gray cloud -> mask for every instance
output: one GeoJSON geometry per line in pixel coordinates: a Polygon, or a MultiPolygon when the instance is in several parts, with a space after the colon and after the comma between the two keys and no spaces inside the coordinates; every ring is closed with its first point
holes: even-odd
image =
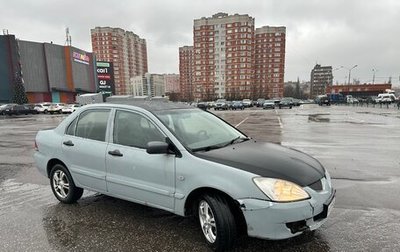
{"type": "MultiPolygon", "coordinates": [[[[184,0],[90,1],[55,1],[48,0],[26,1],[17,0],[11,1],[1,0],[0,19],[1,29],[7,29],[21,39],[37,41],[52,41],[58,44],[64,44],[64,28],[69,27],[71,32],[73,45],[91,52],[90,37],[90,29],[96,26],[114,26],[133,31],[147,40],[148,46],[149,68],[152,73],[178,72],[178,47],[192,44],[193,30],[193,19],[210,16],[215,13],[220,12],[247,14],[255,18],[257,27],[265,25],[283,25],[287,27],[286,80],[294,80],[298,77],[303,80],[309,80],[310,72],[315,63],[337,67],[341,66],[350,67],[358,63],[357,68],[352,71],[352,76],[363,82],[372,81],[372,69],[378,69],[376,82],[387,81],[391,75],[394,83],[398,85],[400,73],[400,52],[398,44],[400,37],[398,25],[400,21],[400,2],[395,0],[369,1],[328,0],[324,1],[312,0],[261,1],[257,0],[240,1],[236,0],[215,0],[193,1],[184,0]]],[[[348,73],[344,68],[334,72],[335,81],[344,82],[348,73]]]]}

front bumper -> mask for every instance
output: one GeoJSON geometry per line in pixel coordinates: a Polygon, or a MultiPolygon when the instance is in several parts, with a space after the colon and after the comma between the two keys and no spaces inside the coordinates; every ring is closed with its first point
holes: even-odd
{"type": "Polygon", "coordinates": [[[277,240],[290,238],[301,234],[306,231],[311,231],[320,227],[327,219],[335,203],[335,190],[330,187],[328,191],[316,192],[307,187],[307,192],[312,196],[309,200],[287,203],[280,203],[257,199],[244,199],[238,200],[244,215],[247,225],[247,232],[249,236],[265,239],[277,240]]]}

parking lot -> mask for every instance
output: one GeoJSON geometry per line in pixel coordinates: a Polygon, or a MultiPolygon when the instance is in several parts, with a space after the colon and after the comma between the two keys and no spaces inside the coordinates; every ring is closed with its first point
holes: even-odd
{"type": "MultiPolygon", "coordinates": [[[[315,157],[325,166],[332,176],[334,186],[337,190],[336,205],[327,222],[312,235],[308,234],[284,241],[267,241],[249,238],[240,238],[238,246],[238,251],[399,251],[400,245],[400,168],[400,110],[376,107],[342,106],[321,107],[313,104],[309,104],[291,109],[266,110],[254,108],[237,111],[211,111],[255,139],[272,142],[298,149],[315,157]]],[[[193,219],[176,216],[170,213],[87,191],[77,204],[69,205],[60,204],[52,194],[48,180],[40,175],[35,167],[33,159],[34,138],[37,130],[55,127],[66,115],[31,115],[14,117],[0,116],[0,251],[178,251],[207,251],[199,225],[193,219]]]]}

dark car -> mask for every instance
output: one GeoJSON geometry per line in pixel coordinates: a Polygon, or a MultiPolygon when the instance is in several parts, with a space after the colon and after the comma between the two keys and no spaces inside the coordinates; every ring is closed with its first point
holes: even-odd
{"type": "MultiPolygon", "coordinates": [[[[330,98],[326,95],[320,95],[316,97],[316,103],[321,106],[324,105],[330,106],[331,102],[330,103],[330,98]]],[[[357,101],[358,103],[358,100],[357,101]]]]}
{"type": "Polygon", "coordinates": [[[241,101],[233,101],[231,107],[232,110],[244,110],[245,106],[241,101]]]}
{"type": "Polygon", "coordinates": [[[281,100],[280,101],[278,105],[279,109],[281,109],[285,107],[288,107],[290,109],[294,106],[293,101],[290,99],[284,98],[281,100]]]}
{"type": "Polygon", "coordinates": [[[197,105],[197,107],[203,110],[207,110],[208,108],[208,106],[206,102],[199,102],[197,105]]]}
{"type": "Polygon", "coordinates": [[[13,105],[9,107],[4,111],[4,114],[9,115],[20,115],[25,114],[23,115],[33,114],[37,114],[37,111],[32,108],[32,110],[29,106],[25,105],[13,105]]]}
{"type": "Polygon", "coordinates": [[[32,114],[38,114],[39,112],[35,109],[36,105],[34,104],[26,104],[22,105],[26,107],[24,108],[26,108],[30,111],[27,113],[32,114]]]}

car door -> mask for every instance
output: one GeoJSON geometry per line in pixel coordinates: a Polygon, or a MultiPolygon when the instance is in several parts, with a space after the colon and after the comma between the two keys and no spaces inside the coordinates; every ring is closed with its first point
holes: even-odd
{"type": "Polygon", "coordinates": [[[157,207],[167,210],[173,210],[174,206],[174,200],[173,195],[175,191],[174,177],[175,171],[175,155],[159,154],[147,154],[146,149],[147,143],[151,141],[165,141],[165,136],[155,124],[147,117],[143,114],[124,110],[116,110],[113,125],[112,139],[108,145],[106,159],[107,175],[106,179],[109,192],[114,195],[122,198],[157,207]]]}
{"type": "Polygon", "coordinates": [[[110,114],[110,109],[91,109],[82,112],[68,127],[63,138],[62,145],[63,154],[68,167],[74,180],[77,184],[94,190],[100,192],[106,192],[106,183],[105,179],[106,175],[105,156],[107,146],[106,137],[108,118],[110,114]]]}

